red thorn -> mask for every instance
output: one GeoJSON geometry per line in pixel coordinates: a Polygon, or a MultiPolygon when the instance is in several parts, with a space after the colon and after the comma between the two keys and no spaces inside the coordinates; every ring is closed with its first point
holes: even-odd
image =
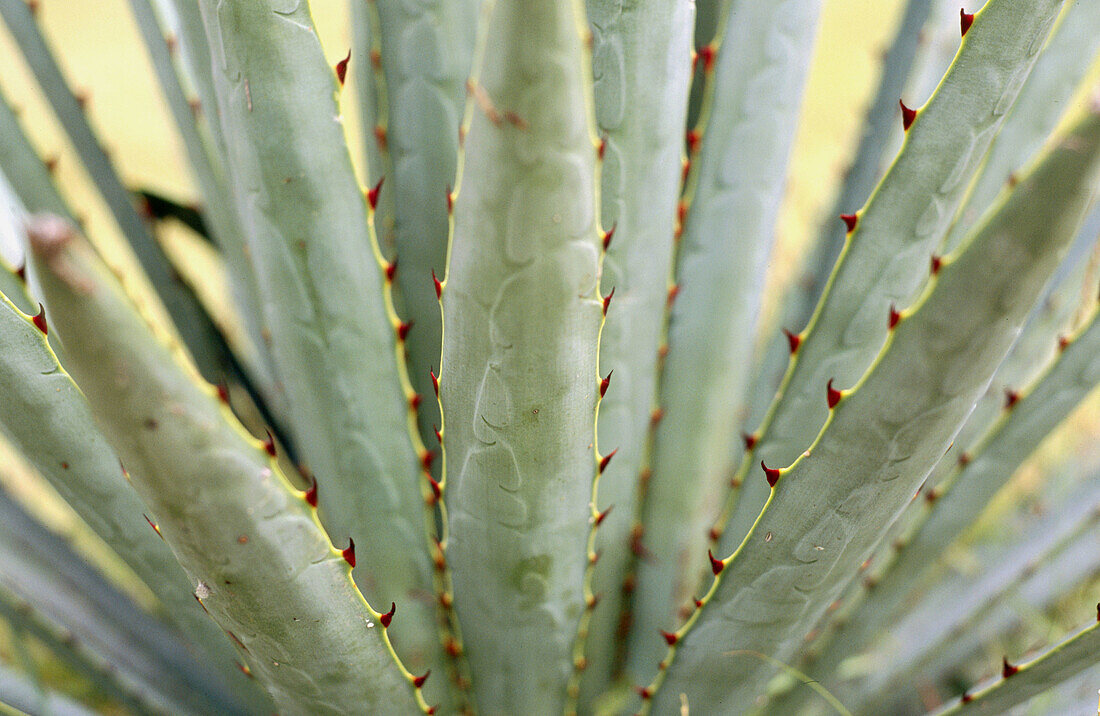
{"type": "Polygon", "coordinates": [[[163,536],[158,525],[151,520],[147,515],[143,514],[143,516],[147,522],[157,534],[159,536],[163,539],[163,536]]]}
{"type": "Polygon", "coordinates": [[[827,403],[830,410],[834,408],[840,402],[842,395],[842,391],[838,390],[833,387],[833,383],[834,379],[830,379],[827,384],[827,403]]]}
{"type": "Polygon", "coordinates": [[[843,221],[846,227],[847,233],[851,234],[855,229],[858,223],[858,214],[853,213],[851,214],[841,214],[839,218],[843,221]]]}
{"type": "Polygon", "coordinates": [[[644,528],[641,524],[636,524],[632,527],[630,544],[632,553],[639,558],[648,559],[651,555],[643,543],[644,532],[644,528]]]}
{"type": "Polygon", "coordinates": [[[318,503],[318,486],[316,478],[314,478],[309,488],[305,491],[304,496],[306,502],[312,507],[316,508],[318,503]]]}
{"type": "Polygon", "coordinates": [[[441,497],[441,492],[442,488],[440,483],[431,476],[429,474],[428,478],[429,484],[431,488],[433,497],[433,504],[437,503],[441,497]]]}
{"type": "Polygon", "coordinates": [[[1057,344],[1059,352],[1063,351],[1070,345],[1070,340],[1068,336],[1064,335],[1059,335],[1057,344]]]}
{"type": "Polygon", "coordinates": [[[414,393],[409,401],[410,409],[414,411],[418,410],[419,407],[422,401],[422,397],[419,393],[414,393]]]}
{"type": "Polygon", "coordinates": [[[716,527],[714,527],[709,530],[708,534],[708,538],[710,542],[717,542],[720,538],[722,534],[722,531],[716,527]]]}
{"type": "Polygon", "coordinates": [[[668,291],[667,300],[667,307],[671,308],[675,301],[680,291],[680,286],[677,284],[670,287],[668,291]]]}
{"type": "Polygon", "coordinates": [[[660,423],[664,416],[664,410],[660,408],[655,408],[651,411],[650,420],[650,425],[655,426],[660,423]]]}
{"type": "Polygon", "coordinates": [[[713,42],[706,45],[698,50],[698,56],[703,62],[704,72],[708,73],[713,69],[716,53],[713,42]]]}
{"type": "Polygon", "coordinates": [[[264,450],[272,457],[276,457],[277,453],[274,440],[270,430],[265,429],[266,435],[267,436],[263,444],[264,450]]]}
{"type": "Polygon", "coordinates": [[[768,468],[762,459],[760,464],[765,473],[766,478],[769,486],[774,487],[778,481],[781,475],[781,470],[774,468],[768,468]]]}
{"type": "Polygon", "coordinates": [[[349,538],[349,545],[346,549],[342,550],[341,554],[345,561],[353,568],[356,566],[355,548],[354,541],[349,538]]]}
{"type": "Polygon", "coordinates": [[[796,353],[801,345],[802,339],[800,335],[792,332],[785,328],[781,330],[787,339],[790,352],[792,354],[796,353]]]}
{"type": "Polygon", "coordinates": [[[602,512],[598,513],[595,520],[595,525],[598,527],[604,520],[610,512],[614,505],[609,505],[609,507],[602,512]]]}
{"type": "Polygon", "coordinates": [[[19,267],[15,269],[15,274],[20,281],[24,283],[26,282],[26,261],[24,261],[19,267]]]}
{"type": "Polygon", "coordinates": [[[906,132],[910,128],[917,115],[917,110],[907,107],[902,100],[899,100],[899,104],[902,114],[903,128],[906,132]]]}
{"type": "Polygon", "coordinates": [[[388,147],[388,132],[386,127],[380,124],[377,124],[374,129],[374,134],[376,142],[383,151],[388,147]]]}
{"type": "Polygon", "coordinates": [[[694,155],[696,153],[701,137],[699,130],[693,128],[686,133],[686,140],[688,147],[688,151],[690,155],[694,155]]]}
{"type": "Polygon", "coordinates": [[[602,247],[605,252],[607,251],[611,243],[615,233],[618,224],[613,224],[610,229],[603,233],[602,238],[602,247]]]}
{"type": "Polygon", "coordinates": [[[347,56],[335,65],[335,72],[339,83],[342,87],[345,82],[348,64],[351,57],[351,50],[349,49],[347,56]]]}
{"type": "Polygon", "coordinates": [[[601,138],[597,148],[597,155],[598,159],[602,161],[604,157],[606,149],[607,144],[607,140],[606,136],[601,138]]]}
{"type": "Polygon", "coordinates": [[[752,451],[758,443],[758,436],[754,433],[742,433],[742,438],[744,445],[746,451],[752,451]]]}
{"type": "Polygon", "coordinates": [[[219,382],[215,387],[216,389],[217,396],[220,402],[227,405],[229,404],[229,394],[228,389],[224,383],[219,382]]]}
{"type": "Polygon", "coordinates": [[[399,324],[397,328],[397,336],[400,341],[405,341],[409,332],[412,328],[415,322],[411,320],[399,324]]]}
{"type": "Polygon", "coordinates": [[[675,633],[662,630],[660,632],[662,636],[666,642],[669,646],[673,646],[677,643],[679,636],[675,633]]]}
{"type": "Polygon", "coordinates": [[[723,571],[725,564],[722,560],[718,559],[713,556],[712,550],[708,549],[708,557],[713,574],[717,576],[723,571]]]}
{"type": "Polygon", "coordinates": [[[930,488],[925,494],[925,499],[928,504],[933,504],[938,500],[940,496],[940,492],[935,488],[930,488]]]}
{"type": "Polygon", "coordinates": [[[594,594],[589,596],[586,600],[586,608],[590,611],[594,610],[598,604],[602,596],[598,594],[594,594]]]}
{"type": "Polygon", "coordinates": [[[1019,667],[1012,664],[1004,656],[1003,660],[1002,677],[1006,679],[1014,675],[1019,671],[1019,667]]]}
{"type": "Polygon", "coordinates": [[[438,398],[439,394],[439,385],[438,378],[434,372],[434,367],[429,370],[435,396],[438,398]]]}
{"type": "Polygon", "coordinates": [[[388,263],[385,268],[385,276],[387,281],[392,283],[395,277],[397,269],[398,263],[396,257],[393,261],[388,263]]]}
{"type": "Polygon", "coordinates": [[[602,474],[611,460],[617,452],[619,448],[616,448],[606,455],[602,457],[599,461],[598,466],[598,470],[599,474],[602,474]]]}
{"type": "Polygon", "coordinates": [[[695,605],[696,609],[700,609],[703,605],[703,601],[697,598],[693,600],[695,605]]]}
{"type": "Polygon", "coordinates": [[[606,315],[612,298],[613,298],[615,291],[615,287],[612,288],[609,294],[603,298],[602,309],[604,317],[606,315]]]}
{"type": "Polygon", "coordinates": [[[435,452],[430,450],[425,450],[421,457],[421,465],[426,472],[430,472],[433,463],[435,458],[435,452]]]}
{"type": "Polygon", "coordinates": [[[379,615],[379,621],[384,628],[388,628],[390,625],[396,610],[396,606],[395,602],[391,602],[391,609],[386,613],[379,615]]]}
{"type": "Polygon", "coordinates": [[[431,673],[430,669],[422,675],[417,677],[412,678],[412,683],[416,689],[420,689],[426,681],[431,673]]]}
{"type": "Polygon", "coordinates": [[[934,276],[938,275],[939,272],[942,267],[943,260],[941,256],[934,254],[931,257],[931,275],[934,276]]]}
{"type": "Polygon", "coordinates": [[[960,9],[960,18],[961,34],[964,38],[974,21],[974,14],[969,14],[965,12],[965,9],[960,9]]]}
{"type": "Polygon", "coordinates": [[[901,318],[901,313],[897,310],[895,305],[891,304],[889,312],[888,327],[891,331],[897,326],[901,318]]]}
{"type": "Polygon", "coordinates": [[[971,456],[966,452],[962,452],[959,456],[957,461],[959,465],[964,467],[969,464],[971,460],[971,456]]]}
{"type": "Polygon", "coordinates": [[[441,430],[437,427],[433,425],[433,430],[438,442],[442,445],[442,434],[441,430]]]}
{"type": "Polygon", "coordinates": [[[451,189],[450,185],[447,185],[446,192],[446,203],[448,216],[453,213],[454,203],[454,196],[451,189]]]}
{"type": "Polygon", "coordinates": [[[437,300],[441,300],[442,287],[442,283],[437,277],[435,273],[433,267],[431,273],[436,295],[437,296],[437,300]]]}
{"type": "Polygon", "coordinates": [[[433,705],[428,708],[425,712],[427,716],[434,716],[435,713],[436,715],[437,710],[437,706],[433,705]]]}
{"type": "Polygon", "coordinates": [[[599,390],[600,398],[603,398],[609,386],[610,380],[613,373],[613,370],[608,373],[608,375],[599,382],[599,390]]]}
{"type": "Polygon", "coordinates": [[[648,700],[652,698],[652,693],[648,687],[637,686],[633,688],[639,695],[643,700],[648,700]]]}
{"type": "Polygon", "coordinates": [[[973,696],[970,693],[964,692],[960,698],[960,702],[964,704],[968,703],[973,700],[973,696]]]}
{"type": "Polygon", "coordinates": [[[368,189],[367,196],[368,204],[371,210],[376,209],[381,188],[385,178],[383,175],[372,189],[368,189]]]}
{"type": "Polygon", "coordinates": [[[681,230],[688,210],[688,202],[682,199],[677,206],[677,223],[681,230]]]}
{"type": "Polygon", "coordinates": [[[691,164],[690,160],[685,158],[682,163],[681,180],[680,178],[681,184],[686,184],[689,175],[691,164]]]}
{"type": "Polygon", "coordinates": [[[1019,392],[1010,388],[1006,388],[1005,393],[1005,404],[1004,406],[1006,410],[1011,410],[1018,402],[1020,398],[1019,392]]]}
{"type": "Polygon", "coordinates": [[[446,567],[446,562],[441,542],[437,539],[433,539],[433,544],[434,548],[432,555],[433,564],[436,570],[440,572],[444,571],[446,567]]]}
{"type": "Polygon", "coordinates": [[[45,312],[43,305],[39,303],[39,313],[31,318],[32,322],[43,335],[48,335],[48,327],[45,312]]]}

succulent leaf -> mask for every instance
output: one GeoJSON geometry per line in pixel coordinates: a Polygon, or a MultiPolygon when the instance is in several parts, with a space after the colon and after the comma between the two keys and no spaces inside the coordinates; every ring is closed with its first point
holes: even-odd
{"type": "Polygon", "coordinates": [[[1096,190],[1100,163],[1100,111],[1091,108],[1034,166],[989,215],[958,255],[945,262],[924,295],[896,326],[871,369],[834,409],[817,439],[779,478],[762,513],[692,618],[654,700],[655,708],[669,708],[682,692],[699,709],[731,699],[734,703],[749,702],[770,674],[768,665],[721,657],[732,649],[762,652],[782,661],[791,658],[804,636],[843,588],[846,576],[868,557],[887,525],[895,519],[949,443],[1013,342],[1032,304],[1067,249],[1096,190]],[[818,516],[805,526],[804,514],[818,516]],[[1041,192],[1047,201],[1033,200],[1041,192]],[[977,286],[976,276],[988,277],[977,286]]]}
{"type": "Polygon", "coordinates": [[[605,250],[600,287],[605,298],[614,289],[614,300],[608,306],[600,341],[600,374],[614,373],[614,381],[601,397],[597,432],[601,444],[616,448],[616,457],[598,478],[596,508],[604,516],[596,530],[595,551],[600,555],[592,574],[590,591],[603,596],[586,627],[581,703],[586,710],[620,670],[625,641],[617,635],[624,606],[622,586],[632,562],[631,533],[638,518],[639,472],[645,462],[656,388],[659,345],[661,341],[676,227],[685,116],[691,63],[692,11],[688,3],[652,3],[624,9],[621,3],[592,0],[586,6],[592,31],[595,116],[602,143],[600,202],[600,226],[615,234],[605,250]]]}
{"type": "MultiPolygon", "coordinates": [[[[960,666],[960,661],[951,662],[950,654],[966,652],[964,643],[972,644],[965,658],[974,659],[974,644],[987,645],[1005,637],[1015,625],[1014,608],[1021,603],[1038,612],[1045,611],[1045,605],[1035,601],[1031,582],[1047,577],[1055,594],[1065,594],[1068,590],[1063,581],[1043,573],[1045,568],[1064,560],[1066,555],[1075,554],[1079,559],[1073,572],[1083,579],[1096,570],[1097,557],[1080,557],[1079,546],[1095,545],[1100,537],[1100,483],[1086,481],[1049,508],[1049,513],[1036,520],[999,554],[988,549],[976,556],[981,562],[981,570],[940,581],[908,613],[904,614],[870,653],[881,664],[888,663],[891,667],[874,669],[857,680],[859,697],[848,700],[851,706],[867,710],[889,709],[898,696],[913,696],[897,686],[897,679],[906,672],[938,677],[945,668],[960,666]]],[[[852,691],[850,683],[843,692],[852,691]]]]}
{"type": "Polygon", "coordinates": [[[991,144],[983,166],[941,247],[940,253],[949,253],[959,245],[1006,185],[1014,180],[1014,176],[1040,148],[1054,130],[1090,69],[1090,63],[1081,59],[1095,57],[1100,47],[1100,7],[1095,3],[1069,2],[1057,20],[1057,25],[1005,120],[1003,127],[991,144]]]}
{"type": "Polygon", "coordinates": [[[95,419],[130,472],[131,482],[150,510],[161,518],[160,531],[192,581],[194,594],[219,625],[238,640],[250,669],[284,714],[381,708],[384,703],[408,712],[416,709],[410,675],[394,663],[386,632],[374,624],[379,614],[367,605],[351,580],[345,561],[323,532],[310,505],[292,490],[279,468],[232,418],[209,386],[202,383],[148,329],[89,249],[60,218],[43,218],[29,224],[30,255],[59,333],[66,344],[79,348],[68,365],[89,400],[95,419]]]}
{"type": "Polygon", "coordinates": [[[248,713],[249,708],[226,690],[225,682],[210,672],[178,639],[175,633],[146,613],[97,573],[58,536],[35,521],[6,493],[0,492],[0,614],[66,654],[66,660],[123,700],[143,703],[143,710],[183,710],[194,715],[213,710],[236,714],[248,713]]]}
{"type": "MultiPolygon", "coordinates": [[[[431,387],[429,371],[439,365],[441,345],[440,310],[430,279],[433,271],[441,277],[446,271],[449,213],[446,198],[455,180],[460,131],[467,96],[466,81],[471,71],[481,0],[442,0],[438,2],[371,2],[367,10],[377,10],[380,59],[384,77],[387,166],[386,192],[392,192],[392,215],[382,217],[392,223],[379,232],[383,246],[391,241],[401,269],[396,274],[404,320],[417,324],[407,343],[411,381],[415,391],[427,395],[431,387]]],[[[420,428],[425,442],[431,437],[431,426],[439,421],[436,403],[429,401],[420,409],[420,428]]]]}
{"type": "Polygon", "coordinates": [[[1079,403],[1083,401],[1100,382],[1100,311],[1094,310],[1088,323],[1068,344],[1054,363],[1001,418],[968,454],[968,460],[936,487],[937,497],[931,502],[924,500],[924,515],[878,579],[874,588],[822,656],[823,662],[834,664],[878,634],[897,618],[906,597],[920,582],[929,568],[964,531],[1015,473],[1018,467],[1079,403]]]}
{"type": "Polygon", "coordinates": [[[446,556],[453,569],[456,613],[461,621],[477,704],[486,712],[556,713],[563,709],[578,623],[587,606],[583,587],[592,505],[592,481],[612,453],[598,454],[594,437],[598,393],[597,354],[603,307],[599,287],[601,240],[596,228],[596,145],[592,130],[591,77],[581,5],[574,0],[497,0],[490,13],[484,59],[472,91],[476,98],[465,146],[465,161],[457,198],[448,273],[441,292],[445,327],[440,392],[446,465],[446,503],[451,524],[446,556]]]}
{"type": "Polygon", "coordinates": [[[716,59],[714,95],[684,202],[688,206],[676,258],[677,299],[671,310],[668,340],[670,348],[661,377],[659,403],[664,415],[654,438],[652,468],[643,513],[648,558],[639,562],[633,617],[651,628],[632,632],[628,667],[634,680],[644,680],[666,647],[657,629],[675,629],[682,620],[678,612],[697,590],[707,532],[728,489],[730,464],[747,373],[728,366],[750,364],[761,290],[785,183],[786,169],[821,3],[792,0],[778,3],[730,3],[725,34],[716,59]]]}
{"type": "MultiPolygon", "coordinates": [[[[238,198],[265,312],[276,369],[287,393],[293,435],[309,473],[317,480],[320,517],[336,544],[351,538],[358,546],[357,581],[370,603],[399,603],[405,618],[394,621],[395,640],[412,671],[446,673],[435,603],[423,596],[435,593],[424,511],[424,489],[420,456],[409,426],[415,426],[414,396],[404,380],[398,322],[387,299],[387,284],[368,221],[367,203],[354,174],[339,117],[336,76],[323,55],[306,2],[285,13],[282,2],[201,3],[216,67],[214,79],[234,182],[251,190],[238,198]]],[[[447,694],[447,679],[439,678],[428,686],[434,704],[447,694]]]]}
{"type": "Polygon", "coordinates": [[[94,716],[94,713],[77,702],[54,690],[43,691],[38,684],[23,676],[17,671],[0,665],[0,704],[0,712],[4,712],[4,707],[12,709],[14,713],[30,713],[40,709],[56,716],[94,716]]]}
{"type": "Polygon", "coordinates": [[[873,360],[890,330],[884,317],[891,304],[902,308],[910,304],[928,277],[922,270],[938,247],[976,169],[1030,71],[1063,4],[1062,0],[990,0],[976,17],[950,69],[932,98],[920,110],[896,159],[859,214],[859,224],[851,235],[785,376],[778,395],[757,433],[761,435],[757,448],[745,457],[737,474],[744,486],[729,501],[718,526],[724,529],[719,551],[729,554],[750,529],[769,495],[765,485],[749,478],[749,469],[762,459],[770,465],[789,464],[808,447],[830,413],[820,393],[830,377],[842,388],[854,385],[873,360]]]}
{"type": "MultiPolygon", "coordinates": [[[[0,295],[0,334],[6,349],[0,353],[0,391],[6,397],[0,403],[0,427],[65,500],[104,541],[119,554],[163,604],[169,617],[232,682],[241,679],[236,667],[237,657],[223,633],[208,619],[192,596],[192,587],[168,546],[146,523],[143,516],[148,510],[131,488],[115,454],[97,428],[82,393],[59,363],[41,331],[4,297],[0,295]]],[[[253,704],[260,703],[252,685],[243,680],[234,686],[241,694],[251,694],[253,704]]]]}
{"type": "Polygon", "coordinates": [[[1025,663],[1011,664],[1005,660],[1002,678],[966,694],[956,703],[936,713],[939,714],[974,713],[1003,713],[1020,703],[1076,674],[1083,669],[1095,664],[1095,656],[1100,644],[1100,623],[1093,623],[1025,663]]]}

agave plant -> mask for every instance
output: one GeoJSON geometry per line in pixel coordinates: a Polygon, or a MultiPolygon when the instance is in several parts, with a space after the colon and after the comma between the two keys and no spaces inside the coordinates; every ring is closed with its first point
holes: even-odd
{"type": "Polygon", "coordinates": [[[0,700],[26,712],[86,713],[41,670],[43,649],[89,705],[135,713],[839,713],[1001,712],[1049,691],[1035,707],[1065,714],[1096,686],[1100,631],[1085,595],[1100,568],[1099,489],[1079,459],[1050,468],[1039,513],[1009,498],[991,521],[978,519],[1021,465],[1100,381],[1096,280],[1087,258],[1100,228],[1091,208],[1100,187],[1100,99],[1086,75],[1100,42],[1100,5],[1086,0],[989,0],[979,9],[908,1],[834,212],[770,320],[758,320],[820,0],[624,2],[609,0],[352,0],[353,49],[335,67],[326,61],[306,0],[130,0],[131,7],[191,166],[199,209],[122,184],[37,26],[37,2],[0,0],[0,15],[146,276],[111,266],[30,143],[11,104],[0,101],[0,165],[8,259],[0,271],[0,426],[13,447],[0,496],[0,616],[22,668],[0,667],[0,700]],[[16,488],[44,478],[99,546],[77,549],[29,514],[16,488]],[[1088,626],[1043,630],[1050,647],[1036,654],[1009,653],[983,683],[988,648],[1036,646],[1022,616],[1060,608],[1088,626]],[[172,221],[210,238],[182,252],[153,238],[172,221]],[[362,154],[350,152],[340,107],[354,102],[362,119],[362,154]],[[965,549],[984,566],[970,575],[943,560],[965,549]]]}

